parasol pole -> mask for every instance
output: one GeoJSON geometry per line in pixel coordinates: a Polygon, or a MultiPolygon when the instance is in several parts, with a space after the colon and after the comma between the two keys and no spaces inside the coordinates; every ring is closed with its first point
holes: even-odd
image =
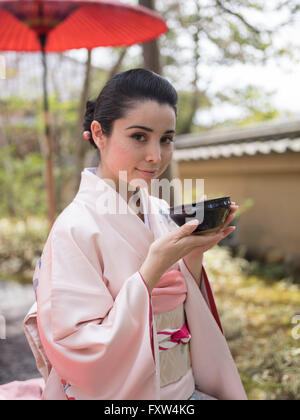
{"type": "Polygon", "coordinates": [[[46,171],[45,176],[46,180],[47,196],[48,212],[49,230],[50,230],[55,220],[56,207],[55,198],[55,186],[53,174],[53,150],[52,139],[50,131],[50,117],[48,96],[47,83],[47,67],[45,47],[47,39],[47,35],[41,34],[39,38],[41,46],[42,57],[43,75],[43,98],[44,118],[44,122],[46,145],[46,171]]]}

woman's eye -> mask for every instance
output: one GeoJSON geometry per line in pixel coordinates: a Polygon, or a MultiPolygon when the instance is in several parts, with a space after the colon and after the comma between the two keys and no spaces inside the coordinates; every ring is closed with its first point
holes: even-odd
{"type": "MultiPolygon", "coordinates": [[[[165,143],[169,144],[174,141],[172,137],[164,137],[163,139],[162,137],[162,142],[165,143]],[[169,140],[170,141],[165,141],[165,140],[169,140]]],[[[140,138],[146,136],[143,134],[135,134],[131,136],[133,137],[131,138],[135,138],[137,141],[141,142],[140,138]]]]}
{"type": "Polygon", "coordinates": [[[167,142],[168,144],[175,141],[173,139],[172,137],[164,137],[163,139],[169,140],[169,142],[167,142]]]}
{"type": "Polygon", "coordinates": [[[141,141],[137,138],[146,137],[142,134],[135,134],[133,135],[132,136],[132,137],[138,140],[139,141],[141,141]]]}

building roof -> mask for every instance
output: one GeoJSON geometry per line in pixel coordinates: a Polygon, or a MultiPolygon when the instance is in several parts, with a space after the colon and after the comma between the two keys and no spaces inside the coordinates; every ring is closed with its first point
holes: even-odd
{"type": "Polygon", "coordinates": [[[245,156],[252,156],[260,154],[267,155],[274,153],[279,154],[290,152],[300,153],[300,122],[289,122],[287,123],[261,125],[244,129],[226,130],[221,131],[217,130],[204,134],[181,135],[176,137],[174,156],[175,161],[203,160],[245,156]]]}

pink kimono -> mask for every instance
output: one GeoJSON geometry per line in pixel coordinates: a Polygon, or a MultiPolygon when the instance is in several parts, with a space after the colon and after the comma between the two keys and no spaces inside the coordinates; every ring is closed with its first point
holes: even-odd
{"type": "MultiPolygon", "coordinates": [[[[41,399],[134,400],[161,400],[160,381],[159,346],[153,314],[152,298],[139,270],[153,241],[177,226],[167,214],[168,205],[165,201],[149,195],[147,188],[140,188],[140,195],[150,228],[137,216],[118,193],[107,183],[96,175],[96,168],[86,168],[82,173],[80,188],[72,203],[59,215],[50,233],[34,274],[34,284],[37,300],[24,320],[25,333],[36,360],[37,366],[45,381],[45,388],[41,399]],[[121,200],[128,208],[128,214],[102,214],[101,209],[104,197],[109,195],[121,200]]],[[[194,279],[182,259],[167,271],[178,270],[185,277],[187,291],[184,305],[190,337],[190,348],[192,371],[197,389],[218,399],[225,400],[247,399],[245,392],[222,330],[210,285],[203,266],[203,282],[200,290],[200,279],[194,279]]]]}

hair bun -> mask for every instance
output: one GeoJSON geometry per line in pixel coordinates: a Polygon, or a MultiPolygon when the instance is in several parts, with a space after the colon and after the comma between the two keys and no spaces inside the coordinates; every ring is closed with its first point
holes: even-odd
{"type": "Polygon", "coordinates": [[[83,123],[84,129],[84,131],[90,131],[91,127],[91,124],[94,118],[94,114],[96,105],[96,98],[95,100],[91,100],[87,101],[86,107],[86,111],[84,119],[84,125],[83,123]]]}
{"type": "Polygon", "coordinates": [[[83,138],[88,141],[96,148],[97,148],[92,138],[91,127],[91,125],[94,119],[94,116],[97,99],[93,99],[95,100],[91,100],[87,101],[86,108],[86,112],[84,117],[83,128],[84,129],[83,134],[83,138]]]}

